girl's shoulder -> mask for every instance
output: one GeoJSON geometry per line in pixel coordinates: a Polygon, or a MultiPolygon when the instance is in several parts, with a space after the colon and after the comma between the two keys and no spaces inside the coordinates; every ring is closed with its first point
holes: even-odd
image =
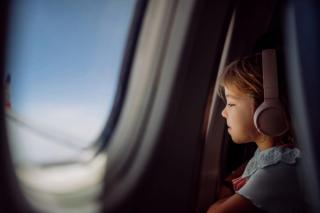
{"type": "Polygon", "coordinates": [[[296,148],[286,147],[271,147],[273,148],[263,151],[257,150],[253,158],[249,162],[241,178],[237,182],[240,187],[235,192],[251,201],[256,206],[269,212],[292,212],[291,209],[295,212],[301,212],[295,210],[301,208],[304,204],[301,187],[298,176],[298,167],[302,165],[298,163],[301,156],[300,150],[296,148]]]}
{"type": "Polygon", "coordinates": [[[295,165],[298,159],[301,158],[301,153],[299,149],[294,147],[284,146],[276,146],[271,148],[261,151],[257,149],[254,155],[248,163],[244,172],[242,176],[248,178],[259,170],[262,169],[269,167],[278,167],[283,164],[288,165],[295,165]]]}

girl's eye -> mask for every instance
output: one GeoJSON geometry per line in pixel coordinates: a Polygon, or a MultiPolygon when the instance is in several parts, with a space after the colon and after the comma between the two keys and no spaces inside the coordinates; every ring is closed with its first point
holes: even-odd
{"type": "Polygon", "coordinates": [[[227,104],[228,107],[232,107],[236,105],[234,104],[227,104]]]}

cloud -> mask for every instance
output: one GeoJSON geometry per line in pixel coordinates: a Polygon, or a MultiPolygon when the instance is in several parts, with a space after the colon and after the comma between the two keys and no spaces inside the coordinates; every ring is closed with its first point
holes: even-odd
{"type": "Polygon", "coordinates": [[[16,118],[16,121],[7,119],[8,130],[14,156],[17,162],[42,163],[59,162],[74,159],[80,153],[82,148],[88,147],[94,143],[104,129],[109,111],[105,109],[97,107],[91,107],[79,105],[53,104],[41,104],[34,108],[25,108],[23,115],[13,114],[16,118]]]}

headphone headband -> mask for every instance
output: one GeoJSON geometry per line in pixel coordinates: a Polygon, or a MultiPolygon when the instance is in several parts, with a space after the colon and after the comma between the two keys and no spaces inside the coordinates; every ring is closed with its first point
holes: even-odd
{"type": "Polygon", "coordinates": [[[262,51],[262,63],[263,79],[264,95],[264,99],[273,99],[278,98],[278,89],[277,68],[277,64],[276,53],[275,49],[267,49],[262,51]]]}

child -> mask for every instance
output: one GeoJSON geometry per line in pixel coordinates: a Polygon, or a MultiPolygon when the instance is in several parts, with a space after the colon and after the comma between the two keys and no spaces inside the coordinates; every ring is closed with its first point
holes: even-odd
{"type": "Polygon", "coordinates": [[[226,120],[228,131],[233,141],[237,144],[242,144],[251,142],[255,142],[258,148],[253,156],[246,166],[243,173],[241,172],[238,177],[233,179],[232,183],[234,191],[228,189],[224,186],[221,187],[219,200],[214,203],[206,213],[233,212],[256,212],[260,211],[271,212],[305,212],[302,205],[302,197],[297,176],[297,165],[300,159],[300,151],[292,146],[292,138],[289,131],[278,137],[271,137],[260,132],[254,125],[254,113],[257,107],[263,102],[264,98],[262,63],[262,57],[260,53],[251,57],[247,57],[233,62],[226,67],[223,73],[220,77],[220,85],[226,99],[226,105],[221,114],[226,120]]]}

